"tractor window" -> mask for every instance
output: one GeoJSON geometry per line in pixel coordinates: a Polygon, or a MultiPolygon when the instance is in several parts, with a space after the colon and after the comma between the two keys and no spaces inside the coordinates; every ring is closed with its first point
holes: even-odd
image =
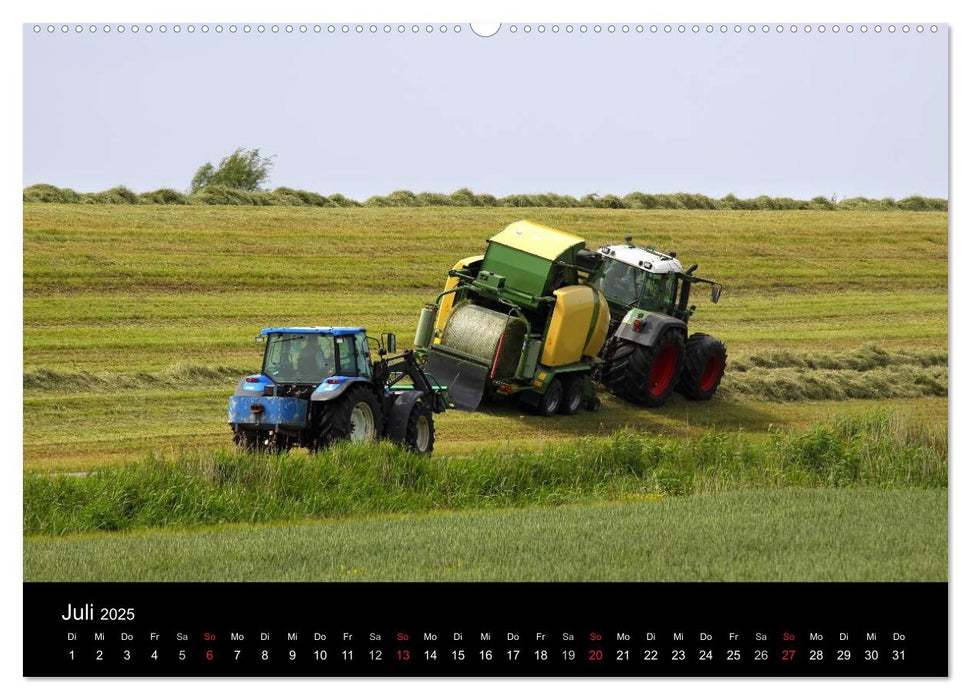
{"type": "Polygon", "coordinates": [[[641,293],[640,307],[651,311],[663,311],[671,302],[674,293],[675,277],[671,273],[657,274],[647,273],[645,278],[641,293]]]}
{"type": "Polygon", "coordinates": [[[359,376],[371,377],[371,365],[370,350],[365,333],[360,333],[355,336],[355,345],[357,352],[357,364],[359,376]]]}
{"type": "Polygon", "coordinates": [[[282,333],[269,336],[264,357],[263,373],[278,383],[297,383],[316,384],[333,375],[335,369],[333,336],[316,333],[282,333]]]}
{"type": "Polygon", "coordinates": [[[594,283],[603,293],[610,300],[623,305],[635,305],[640,297],[645,275],[649,276],[647,272],[617,260],[607,259],[604,264],[600,274],[594,283]]]}
{"type": "Polygon", "coordinates": [[[336,338],[336,344],[338,355],[338,367],[337,374],[341,376],[358,376],[356,356],[353,336],[342,336],[336,338]]]}

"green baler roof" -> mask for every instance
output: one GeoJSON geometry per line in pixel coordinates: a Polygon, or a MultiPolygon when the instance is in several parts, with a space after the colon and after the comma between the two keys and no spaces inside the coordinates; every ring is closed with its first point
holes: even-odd
{"type": "Polygon", "coordinates": [[[522,219],[511,224],[489,239],[481,270],[505,277],[505,285],[520,292],[535,296],[549,296],[556,287],[576,282],[574,269],[557,266],[558,261],[573,266],[576,252],[584,247],[585,241],[580,237],[522,219]],[[558,269],[562,274],[556,275],[558,269]]]}

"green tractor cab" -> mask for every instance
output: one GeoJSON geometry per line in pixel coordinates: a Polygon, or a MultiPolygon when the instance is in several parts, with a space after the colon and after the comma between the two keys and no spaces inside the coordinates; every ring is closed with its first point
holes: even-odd
{"type": "Polygon", "coordinates": [[[699,284],[710,285],[710,300],[718,304],[722,289],[720,283],[693,275],[698,265],[683,269],[674,252],[664,254],[653,249],[634,246],[628,238],[624,245],[602,246],[598,251],[601,261],[590,277],[590,283],[604,293],[611,310],[611,324],[609,338],[601,355],[605,362],[600,372],[601,383],[612,393],[634,402],[653,407],[662,406],[675,390],[692,400],[708,400],[714,395],[724,374],[728,353],[722,341],[704,333],[688,334],[688,323],[696,308],[688,303],[692,287],[699,284]]]}

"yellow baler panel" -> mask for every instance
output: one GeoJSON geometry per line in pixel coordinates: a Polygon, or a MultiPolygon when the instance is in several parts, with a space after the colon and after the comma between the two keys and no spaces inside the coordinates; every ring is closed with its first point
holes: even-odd
{"type": "MultiPolygon", "coordinates": [[[[455,294],[446,294],[440,301],[435,323],[435,330],[439,331],[443,331],[454,304],[454,300],[455,294]]],[[[483,256],[479,255],[465,258],[459,261],[453,266],[452,270],[460,270],[468,268],[472,264],[482,260],[483,256]]],[[[455,288],[459,284],[459,279],[455,277],[449,276],[446,280],[444,291],[449,291],[455,288]]]]}
{"type": "Polygon", "coordinates": [[[602,321],[601,317],[607,318],[606,302],[598,291],[586,285],[573,285],[554,290],[556,301],[545,340],[541,362],[546,366],[555,367],[578,362],[585,354],[596,355],[596,352],[589,353],[585,350],[592,345],[598,336],[601,345],[606,334],[606,326],[602,321]]]}
{"type": "Polygon", "coordinates": [[[608,304],[603,294],[598,290],[593,290],[595,291],[599,301],[597,308],[597,317],[594,322],[594,326],[590,334],[589,338],[583,351],[583,355],[591,357],[596,357],[600,352],[606,341],[609,329],[610,319],[608,304]]]}

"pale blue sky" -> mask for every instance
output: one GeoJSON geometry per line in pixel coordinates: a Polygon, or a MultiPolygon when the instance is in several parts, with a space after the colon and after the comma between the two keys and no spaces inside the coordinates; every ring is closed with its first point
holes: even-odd
{"type": "Polygon", "coordinates": [[[24,184],[43,182],[91,192],[122,184],[141,192],[160,187],[186,188],[196,167],[245,145],[276,156],[270,184],[363,198],[400,189],[450,192],[462,187],[498,195],[550,191],[569,194],[686,191],[721,196],[731,191],[740,196],[948,196],[948,29],[935,33],[769,33],[629,34],[503,31],[489,39],[477,37],[464,24],[462,33],[383,34],[323,33],[158,33],[36,34],[24,27],[24,184]]]}

